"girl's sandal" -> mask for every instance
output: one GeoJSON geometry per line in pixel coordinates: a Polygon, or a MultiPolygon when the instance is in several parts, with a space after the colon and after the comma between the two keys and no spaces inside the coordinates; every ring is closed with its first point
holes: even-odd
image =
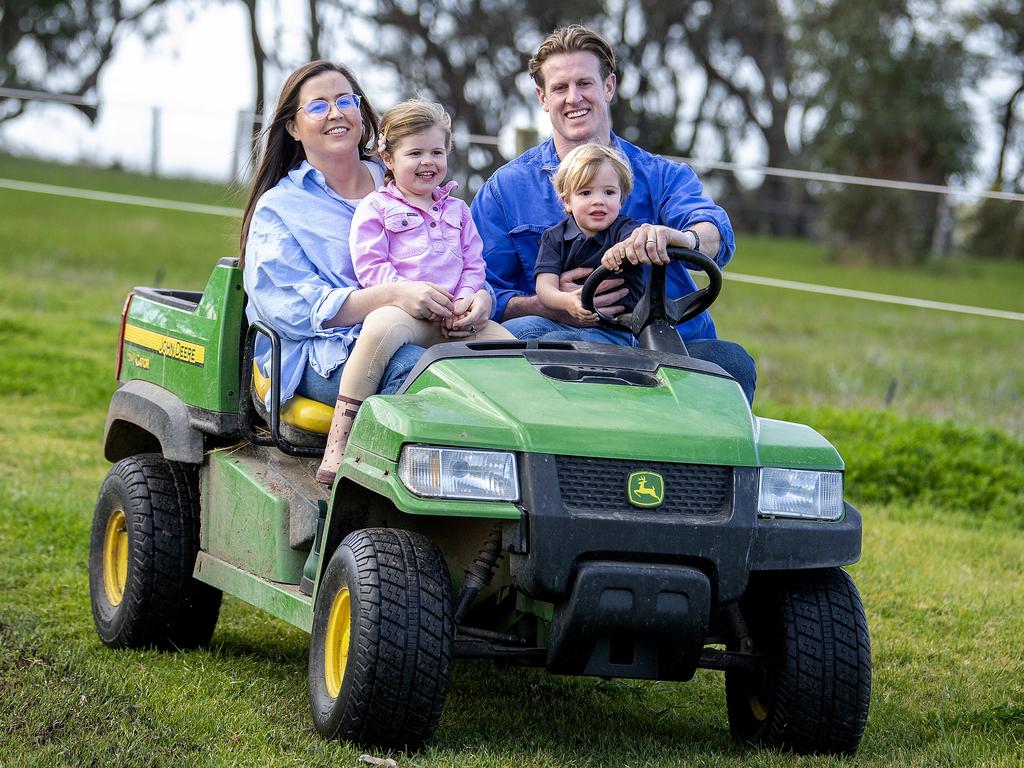
{"type": "Polygon", "coordinates": [[[319,483],[330,486],[334,483],[337,474],[337,470],[326,470],[322,468],[318,468],[315,475],[316,481],[319,483]]]}

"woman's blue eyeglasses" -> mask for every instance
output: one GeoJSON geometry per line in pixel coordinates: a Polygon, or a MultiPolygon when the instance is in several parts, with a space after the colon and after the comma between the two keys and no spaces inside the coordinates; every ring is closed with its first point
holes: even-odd
{"type": "MultiPolygon", "coordinates": [[[[330,112],[331,103],[325,99],[314,99],[301,107],[307,116],[315,120],[322,120],[326,119],[330,112]]],[[[360,109],[361,98],[357,93],[340,95],[333,102],[339,111],[354,111],[360,109]]]]}

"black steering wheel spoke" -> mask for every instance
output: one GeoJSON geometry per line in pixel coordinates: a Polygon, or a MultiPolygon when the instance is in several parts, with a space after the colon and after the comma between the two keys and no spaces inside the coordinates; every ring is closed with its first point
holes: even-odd
{"type": "Polygon", "coordinates": [[[680,298],[672,300],[665,301],[667,319],[674,324],[680,323],[684,317],[688,318],[695,315],[689,311],[691,307],[703,303],[708,288],[704,288],[680,298]]]}

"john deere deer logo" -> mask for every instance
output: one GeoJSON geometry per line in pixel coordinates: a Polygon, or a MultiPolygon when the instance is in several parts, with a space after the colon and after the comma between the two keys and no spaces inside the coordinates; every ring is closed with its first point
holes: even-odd
{"type": "Polygon", "coordinates": [[[662,476],[657,473],[649,471],[633,472],[628,479],[627,485],[629,502],[633,505],[639,507],[656,507],[662,504],[664,497],[664,482],[662,476]]]}

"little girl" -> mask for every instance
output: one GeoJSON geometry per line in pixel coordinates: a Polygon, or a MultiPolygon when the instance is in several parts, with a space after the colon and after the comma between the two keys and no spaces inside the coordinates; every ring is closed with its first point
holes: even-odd
{"type": "MultiPolygon", "coordinates": [[[[357,341],[342,373],[337,403],[317,481],[332,484],[342,461],[352,423],[364,398],[376,392],[385,367],[394,353],[404,344],[430,345],[448,340],[442,336],[442,320],[450,328],[453,321],[470,313],[476,292],[484,287],[485,265],[482,255],[482,242],[466,204],[451,194],[457,183],[440,186],[447,172],[447,155],[451,145],[451,119],[439,104],[416,100],[399,103],[382,116],[377,150],[387,169],[384,186],[364,198],[356,208],[350,229],[350,250],[356,277],[363,288],[401,280],[431,282],[453,302],[453,317],[446,319],[436,314],[421,320],[394,306],[380,307],[366,316],[357,341]]],[[[510,339],[514,337],[494,321],[488,321],[466,340],[510,339]]]]}

